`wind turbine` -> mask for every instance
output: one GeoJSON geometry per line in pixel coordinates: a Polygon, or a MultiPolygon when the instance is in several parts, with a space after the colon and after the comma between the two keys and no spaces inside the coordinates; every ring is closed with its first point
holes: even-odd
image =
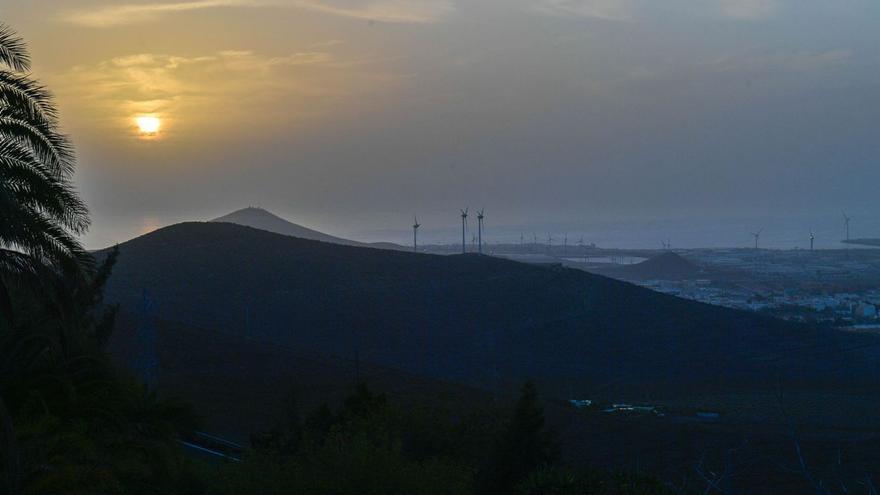
{"type": "Polygon", "coordinates": [[[845,230],[845,237],[846,241],[850,241],[850,225],[851,217],[849,217],[844,211],[843,213],[844,222],[845,230]]]}
{"type": "Polygon", "coordinates": [[[413,246],[414,252],[418,251],[417,237],[417,233],[420,226],[421,226],[418,221],[417,216],[414,216],[413,233],[413,246]]]}
{"type": "Polygon", "coordinates": [[[578,245],[583,255],[584,259],[584,263],[586,264],[587,260],[586,251],[584,248],[584,237],[582,234],[578,242],[578,245]]]}
{"type": "Polygon", "coordinates": [[[466,209],[461,210],[462,226],[462,253],[465,254],[466,252],[466,226],[469,208],[464,208],[466,209]]]}
{"type": "Polygon", "coordinates": [[[551,234],[548,234],[548,251],[552,250],[552,245],[553,239],[551,234]]]}
{"type": "Polygon", "coordinates": [[[751,233],[755,240],[755,249],[757,250],[759,246],[759,240],[760,236],[763,231],[763,227],[762,229],[760,229],[756,232],[751,233]]]}
{"type": "Polygon", "coordinates": [[[814,249],[814,244],[815,236],[813,231],[810,231],[810,251],[812,252],[814,249]]]}
{"type": "Polygon", "coordinates": [[[481,209],[478,213],[477,217],[478,219],[478,253],[482,255],[482,232],[484,216],[484,209],[481,209]]]}

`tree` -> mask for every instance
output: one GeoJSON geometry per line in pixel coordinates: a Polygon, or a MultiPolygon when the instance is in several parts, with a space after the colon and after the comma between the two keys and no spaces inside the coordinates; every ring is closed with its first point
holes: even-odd
{"type": "Polygon", "coordinates": [[[57,110],[48,91],[29,76],[30,59],[24,42],[7,26],[0,24],[0,329],[11,326],[13,319],[13,305],[10,294],[10,284],[25,284],[38,285],[47,272],[66,272],[83,276],[92,265],[92,259],[75,238],[89,226],[88,210],[74,191],[71,181],[74,165],[73,149],[68,139],[59,131],[57,110]]]}
{"type": "Polygon", "coordinates": [[[514,486],[540,467],[553,464],[560,457],[557,439],[554,432],[546,428],[542,405],[539,401],[535,385],[529,380],[523,386],[512,417],[497,442],[495,453],[482,481],[486,493],[510,493],[514,486]]]}

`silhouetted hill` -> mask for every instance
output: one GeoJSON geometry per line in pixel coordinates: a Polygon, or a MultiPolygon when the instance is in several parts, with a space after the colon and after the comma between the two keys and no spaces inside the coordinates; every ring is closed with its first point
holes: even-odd
{"type": "Polygon", "coordinates": [[[700,277],[701,271],[698,266],[673,252],[666,252],[636,264],[604,268],[592,271],[600,274],[628,280],[648,280],[652,279],[665,280],[676,280],[700,277]]]}
{"type": "Polygon", "coordinates": [[[699,387],[714,391],[744,386],[775,386],[776,380],[793,383],[842,380],[853,385],[876,373],[876,338],[800,326],[752,314],[679,299],[578,270],[534,266],[479,255],[435,256],[326,244],[225,223],[184,223],[165,228],[120,245],[121,256],[108,286],[107,299],[136,312],[145,288],[156,302],[156,317],[203,329],[207,333],[245,335],[313,352],[369,362],[489,389],[514,387],[525,377],[535,377],[548,395],[563,396],[675,390],[689,393],[699,387]]]}
{"type": "Polygon", "coordinates": [[[211,221],[237,224],[289,236],[343,245],[400,250],[407,249],[402,246],[388,242],[364,243],[337,237],[290,222],[262,208],[248,207],[231,213],[211,221]]]}

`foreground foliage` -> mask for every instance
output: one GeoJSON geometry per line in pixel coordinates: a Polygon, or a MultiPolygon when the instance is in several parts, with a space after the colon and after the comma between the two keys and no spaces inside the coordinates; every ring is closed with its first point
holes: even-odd
{"type": "Polygon", "coordinates": [[[116,256],[111,256],[84,284],[72,282],[61,274],[47,281],[66,289],[66,298],[46,297],[46,292],[35,293],[28,287],[15,287],[11,299],[17,311],[12,328],[0,335],[0,422],[2,426],[0,464],[6,493],[157,493],[185,493],[182,487],[194,486],[193,475],[176,441],[180,432],[194,429],[195,418],[188,408],[176,402],[159,400],[154,392],[117,373],[102,350],[112,326],[114,310],[100,308],[102,286],[116,256]]]}
{"type": "Polygon", "coordinates": [[[533,384],[526,384],[513,410],[508,415],[495,411],[454,419],[437,410],[397,408],[362,384],[336,412],[325,405],[301,420],[294,401],[290,401],[285,419],[272,430],[253,437],[254,450],[241,463],[221,468],[212,489],[221,494],[258,493],[271,494],[305,493],[324,494],[413,494],[436,495],[475,494],[656,494],[667,493],[660,484],[650,479],[571,471],[559,464],[558,446],[554,434],[544,426],[543,410],[533,384]]]}

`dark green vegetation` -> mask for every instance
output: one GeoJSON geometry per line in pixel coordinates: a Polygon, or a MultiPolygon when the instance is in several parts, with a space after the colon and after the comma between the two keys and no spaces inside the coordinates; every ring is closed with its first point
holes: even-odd
{"type": "Polygon", "coordinates": [[[88,272],[84,282],[65,273],[44,280],[39,291],[27,286],[11,285],[11,301],[15,312],[8,329],[0,337],[0,422],[2,426],[0,457],[5,493],[153,493],[153,487],[169,493],[188,485],[192,475],[177,443],[178,434],[194,428],[195,417],[186,406],[174,401],[161,400],[143,386],[118,374],[102,350],[113,324],[113,309],[99,310],[102,284],[112,265],[111,259],[97,270],[88,272]]]}
{"type": "Polygon", "coordinates": [[[660,483],[647,477],[612,475],[594,471],[572,471],[560,465],[557,439],[545,425],[543,409],[532,384],[526,383],[510,414],[473,414],[454,420],[432,408],[401,408],[393,406],[383,395],[375,395],[363,384],[335,411],[324,405],[302,419],[292,398],[288,401],[285,418],[272,429],[253,438],[254,450],[241,464],[227,467],[213,484],[218,493],[258,493],[269,494],[298,493],[372,494],[545,494],[651,494],[672,493],[660,483]]]}

